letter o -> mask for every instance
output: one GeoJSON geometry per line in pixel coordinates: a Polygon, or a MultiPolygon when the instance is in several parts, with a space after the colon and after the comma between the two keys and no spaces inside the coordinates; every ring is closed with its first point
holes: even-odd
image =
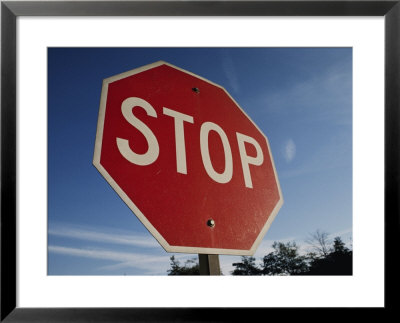
{"type": "Polygon", "coordinates": [[[230,181],[232,177],[233,173],[233,169],[232,154],[229,142],[227,137],[225,133],[221,127],[214,123],[210,122],[206,122],[202,124],[200,131],[200,146],[202,159],[204,167],[208,175],[215,181],[219,183],[226,183],[230,181]],[[210,131],[212,130],[218,133],[221,139],[223,146],[225,158],[225,170],[221,173],[216,172],[212,165],[209,152],[209,147],[208,136],[210,131]]]}

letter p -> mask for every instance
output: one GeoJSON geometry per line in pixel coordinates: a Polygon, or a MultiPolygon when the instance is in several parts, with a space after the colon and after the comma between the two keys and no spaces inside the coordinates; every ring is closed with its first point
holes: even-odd
{"type": "Polygon", "coordinates": [[[245,181],[245,186],[249,188],[253,188],[252,179],[251,180],[250,170],[249,166],[250,164],[258,166],[262,164],[264,160],[263,152],[258,142],[253,138],[237,132],[236,134],[238,143],[240,156],[242,165],[244,179],[245,181]],[[256,151],[256,156],[254,157],[247,155],[245,146],[245,142],[251,144],[255,147],[256,151]]]}

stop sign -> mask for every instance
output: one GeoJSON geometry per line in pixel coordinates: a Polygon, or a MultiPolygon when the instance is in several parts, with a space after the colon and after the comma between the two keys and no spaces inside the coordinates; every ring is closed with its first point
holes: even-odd
{"type": "Polygon", "coordinates": [[[267,138],[239,106],[224,88],[201,77],[161,61],[105,79],[102,90],[93,164],[150,232],[168,252],[179,252],[211,254],[253,255],[283,202],[281,191],[267,138]]]}

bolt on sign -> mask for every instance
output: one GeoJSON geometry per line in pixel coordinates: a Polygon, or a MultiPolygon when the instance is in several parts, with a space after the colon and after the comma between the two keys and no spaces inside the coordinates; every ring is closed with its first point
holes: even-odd
{"type": "Polygon", "coordinates": [[[165,62],[160,61],[103,80],[93,164],[117,193],[166,251],[191,253],[214,254],[253,255],[283,203],[281,191],[269,144],[266,137],[223,87],[192,73],[165,62]]]}

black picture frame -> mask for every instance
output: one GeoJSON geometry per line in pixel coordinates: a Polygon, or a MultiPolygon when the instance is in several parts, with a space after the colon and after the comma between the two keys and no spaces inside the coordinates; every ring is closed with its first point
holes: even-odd
{"type": "MultiPolygon", "coordinates": [[[[263,0],[259,1],[1,1],[1,239],[0,322],[11,322],[147,322],[210,321],[214,322],[227,321],[249,321],[261,319],[267,310],[274,311],[283,309],[205,308],[40,308],[16,308],[17,291],[16,280],[16,245],[17,175],[16,136],[17,132],[16,117],[16,46],[17,40],[16,19],[20,16],[384,16],[385,22],[385,175],[385,309],[377,309],[377,317],[382,318],[382,310],[396,309],[396,297],[399,280],[395,262],[398,254],[396,239],[399,233],[399,171],[400,157],[399,136],[400,78],[400,0],[390,1],[386,0],[374,1],[363,0],[355,1],[299,1],[284,1],[263,0]]],[[[304,312],[294,309],[300,319],[304,312]]],[[[304,318],[309,318],[309,314],[305,314],[304,318]]]]}

